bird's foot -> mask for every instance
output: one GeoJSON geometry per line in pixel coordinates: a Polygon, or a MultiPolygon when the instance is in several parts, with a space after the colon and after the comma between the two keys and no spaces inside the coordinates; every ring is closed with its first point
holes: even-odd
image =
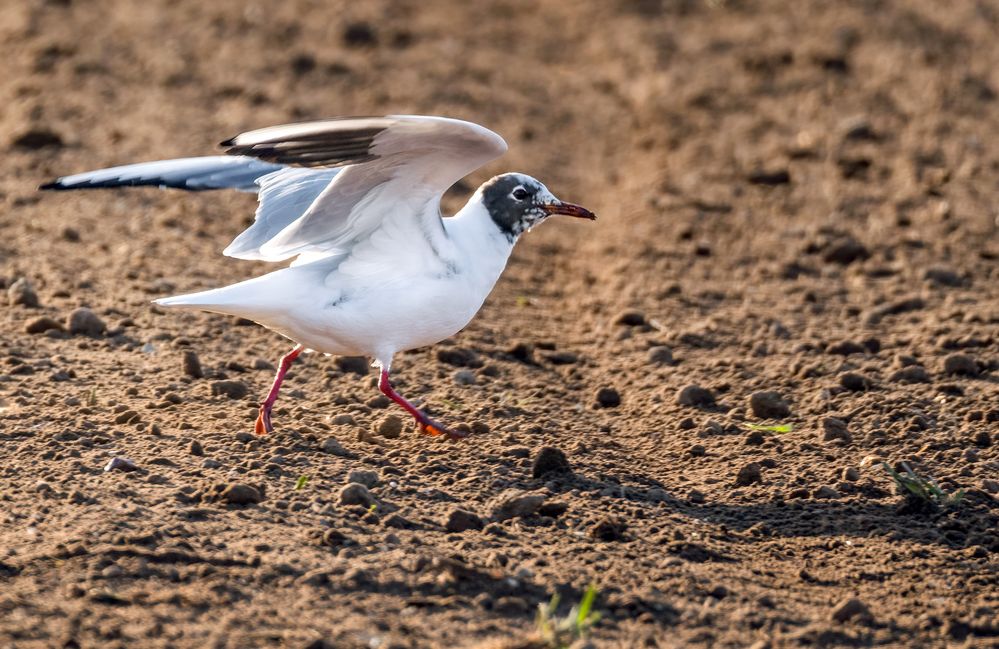
{"type": "Polygon", "coordinates": [[[433,437],[444,436],[451,440],[459,440],[465,438],[470,434],[466,431],[455,431],[447,428],[429,419],[418,420],[419,429],[422,433],[433,437]]]}
{"type": "Polygon", "coordinates": [[[273,431],[273,426],[271,422],[271,407],[265,403],[260,406],[258,417],[255,423],[255,433],[262,436],[273,431]]]}

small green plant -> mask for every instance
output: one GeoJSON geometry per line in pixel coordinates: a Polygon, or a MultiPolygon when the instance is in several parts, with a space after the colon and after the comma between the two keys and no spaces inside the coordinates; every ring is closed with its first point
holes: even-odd
{"type": "Polygon", "coordinates": [[[303,489],[308,483],[311,478],[307,475],[302,474],[298,477],[295,484],[294,490],[298,491],[303,489]]]}
{"type": "Polygon", "coordinates": [[[368,513],[374,513],[377,509],[377,503],[372,503],[368,508],[368,513]]]}
{"type": "Polygon", "coordinates": [[[764,425],[752,424],[745,424],[749,429],[763,432],[784,433],[790,433],[793,429],[793,424],[764,425]]]}
{"type": "Polygon", "coordinates": [[[455,410],[461,412],[467,410],[467,407],[463,404],[457,401],[443,397],[438,399],[440,402],[451,410],[455,410]]]}
{"type": "Polygon", "coordinates": [[[86,402],[87,406],[95,406],[97,403],[97,391],[96,387],[92,387],[88,393],[86,402]]]}
{"type": "Polygon", "coordinates": [[[895,470],[886,463],[882,463],[883,468],[891,476],[899,491],[920,504],[935,507],[957,507],[963,499],[964,493],[963,489],[951,494],[945,493],[933,479],[918,475],[905,462],[901,462],[902,474],[895,470]]]}
{"type": "Polygon", "coordinates": [[[520,295],[516,297],[516,303],[517,307],[522,308],[526,307],[530,305],[530,300],[527,296],[520,295]]]}
{"type": "Polygon", "coordinates": [[[564,649],[580,638],[585,638],[591,629],[600,620],[600,614],[592,609],[599,589],[594,584],[590,584],[578,605],[573,606],[565,617],[557,617],[556,612],[560,602],[559,594],[555,593],[547,604],[539,603],[536,623],[540,637],[545,644],[552,649],[564,649]]]}

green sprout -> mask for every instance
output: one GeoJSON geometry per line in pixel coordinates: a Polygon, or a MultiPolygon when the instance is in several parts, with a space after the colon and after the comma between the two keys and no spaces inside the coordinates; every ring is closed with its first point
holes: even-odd
{"type": "Polygon", "coordinates": [[[308,475],[303,474],[298,477],[295,484],[294,490],[298,491],[303,489],[308,483],[310,479],[308,475]]]}
{"type": "Polygon", "coordinates": [[[752,424],[745,424],[752,430],[764,432],[783,433],[790,433],[793,429],[793,424],[764,425],[752,424]]]}
{"type": "Polygon", "coordinates": [[[96,387],[92,387],[88,393],[86,402],[88,406],[96,406],[97,402],[97,391],[96,387]]]}
{"type": "Polygon", "coordinates": [[[450,409],[458,411],[464,411],[468,408],[457,401],[443,397],[438,400],[450,409]]]}
{"type": "Polygon", "coordinates": [[[521,308],[526,307],[530,305],[530,299],[524,295],[520,295],[516,297],[516,306],[521,308]]]}
{"type": "Polygon", "coordinates": [[[961,502],[964,496],[964,489],[952,494],[946,494],[932,478],[923,477],[917,474],[904,462],[899,463],[903,471],[901,474],[886,463],[882,462],[882,466],[892,478],[901,493],[921,504],[935,508],[940,507],[957,507],[961,502]]]}
{"type": "Polygon", "coordinates": [[[558,617],[556,611],[560,602],[560,597],[556,592],[547,604],[539,603],[536,619],[537,628],[543,642],[552,649],[564,649],[576,641],[587,636],[592,628],[600,619],[600,614],[592,610],[598,591],[595,584],[590,583],[579,604],[572,607],[566,616],[558,617]]]}
{"type": "Polygon", "coordinates": [[[368,513],[374,513],[377,509],[377,503],[372,503],[368,508],[368,513]]]}

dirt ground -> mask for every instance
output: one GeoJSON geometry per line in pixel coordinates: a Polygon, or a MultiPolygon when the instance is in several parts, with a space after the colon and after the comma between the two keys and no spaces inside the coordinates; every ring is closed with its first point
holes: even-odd
{"type": "Polygon", "coordinates": [[[6,156],[0,179],[0,400],[0,647],[528,647],[537,604],[560,592],[564,611],[594,582],[602,616],[590,639],[596,647],[999,647],[999,38],[999,7],[994,2],[691,0],[440,2],[388,1],[9,0],[0,4],[0,144],[6,156]],[[42,194],[35,187],[59,175],[134,161],[213,153],[215,143],[250,128],[320,117],[392,113],[445,114],[483,123],[508,139],[511,152],[453,189],[446,205],[455,210],[482,180],[507,169],[535,174],[558,195],[598,212],[597,223],[551,222],[526,237],[478,318],[451,341],[396,357],[397,387],[445,422],[472,427],[472,437],[458,444],[419,436],[406,421],[399,436],[364,364],[310,354],[295,365],[276,409],[274,435],[252,436],[256,407],[289,343],[262,328],[217,315],[158,311],[149,300],[260,275],[268,266],[224,258],[219,251],[252,219],[253,196],[146,189],[42,194]],[[921,509],[897,493],[883,465],[903,462],[964,498],[951,508],[921,509]],[[94,311],[75,320],[89,335],[62,330],[78,306],[94,311]],[[135,471],[103,470],[114,457],[129,458],[135,471]]]}

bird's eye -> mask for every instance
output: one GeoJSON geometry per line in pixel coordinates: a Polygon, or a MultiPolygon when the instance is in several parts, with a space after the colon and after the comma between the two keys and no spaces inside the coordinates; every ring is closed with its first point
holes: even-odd
{"type": "Polygon", "coordinates": [[[529,192],[521,187],[519,187],[514,190],[512,194],[513,198],[519,201],[523,201],[529,196],[529,192]]]}

